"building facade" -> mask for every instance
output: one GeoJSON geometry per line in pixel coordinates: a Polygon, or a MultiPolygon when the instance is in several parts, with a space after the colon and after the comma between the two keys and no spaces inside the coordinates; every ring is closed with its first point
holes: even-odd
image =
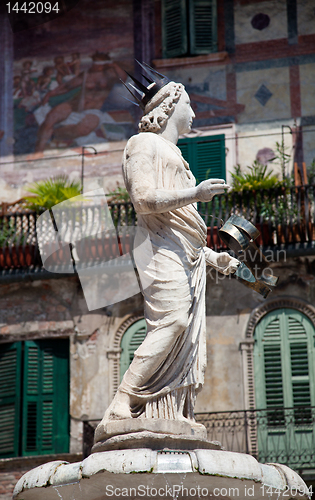
{"type": "MultiPolygon", "coordinates": [[[[300,169],[306,163],[308,179],[301,174],[303,183],[312,182],[315,132],[315,12],[312,0],[125,0],[101,2],[82,0],[61,16],[29,28],[11,30],[12,18],[0,15],[0,117],[0,202],[12,203],[23,197],[32,182],[62,174],[68,175],[71,180],[84,178],[84,192],[103,187],[106,194],[122,184],[121,159],[126,140],[137,131],[138,108],[121,96],[128,97],[120,78],[128,82],[124,69],[142,78],[135,60],[144,61],[172,79],[183,83],[189,93],[196,116],[191,133],[180,139],[179,145],[199,182],[208,177],[223,177],[230,183],[236,164],[244,171],[257,160],[283,177],[291,175],[294,162],[300,169]]],[[[307,225],[307,238],[280,238],[277,223],[272,228],[272,241],[263,246],[273,273],[280,278],[278,286],[266,300],[237,281],[207,271],[207,350],[208,362],[204,387],[197,400],[196,411],[207,426],[210,438],[221,440],[230,449],[252,453],[262,461],[281,461],[296,469],[307,480],[314,480],[315,370],[314,341],[315,329],[314,198],[310,188],[303,199],[309,223],[299,219],[300,227],[307,225]]],[[[74,456],[82,452],[83,422],[100,420],[145,333],[142,294],[106,307],[89,312],[78,277],[38,272],[41,263],[14,264],[11,250],[10,265],[2,256],[0,280],[0,374],[5,383],[0,385],[0,454],[4,473],[1,493],[9,495],[13,480],[5,476],[16,467],[16,478],[26,465],[20,457],[28,457],[28,469],[41,457],[44,462],[51,456],[74,456]]]]}

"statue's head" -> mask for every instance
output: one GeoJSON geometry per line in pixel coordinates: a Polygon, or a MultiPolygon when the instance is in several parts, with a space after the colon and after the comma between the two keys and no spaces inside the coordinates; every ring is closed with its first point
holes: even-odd
{"type": "Polygon", "coordinates": [[[172,117],[174,118],[181,134],[189,131],[194,117],[194,113],[190,106],[190,100],[185,88],[182,84],[171,81],[165,76],[161,74],[146,64],[137,63],[148,73],[149,77],[142,75],[150,83],[147,87],[134,77],[128,73],[129,77],[131,77],[138,88],[131,84],[128,85],[135,90],[142,95],[141,99],[133,93],[127,85],[125,85],[144,112],[139,124],[139,132],[150,132],[159,133],[167,124],[168,120],[172,117]]]}
{"type": "Polygon", "coordinates": [[[163,87],[153,97],[146,105],[144,109],[144,113],[139,123],[139,132],[158,132],[165,126],[167,121],[173,113],[177,104],[186,90],[182,84],[173,82],[169,82],[163,87]]]}

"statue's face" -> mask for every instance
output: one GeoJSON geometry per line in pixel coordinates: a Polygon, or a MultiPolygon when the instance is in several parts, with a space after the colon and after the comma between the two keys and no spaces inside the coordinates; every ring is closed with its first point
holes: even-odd
{"type": "Polygon", "coordinates": [[[170,118],[175,121],[179,135],[184,134],[190,132],[193,120],[195,117],[194,111],[192,110],[189,96],[185,90],[181,95],[179,101],[176,103],[174,111],[170,118]]]}

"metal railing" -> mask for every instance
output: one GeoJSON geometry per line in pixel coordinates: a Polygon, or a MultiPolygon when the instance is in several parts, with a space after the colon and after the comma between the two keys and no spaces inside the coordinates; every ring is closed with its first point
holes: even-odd
{"type": "MultiPolygon", "coordinates": [[[[251,221],[259,230],[261,234],[256,240],[257,245],[264,249],[274,249],[282,248],[311,253],[315,253],[315,184],[306,186],[250,191],[239,193],[230,193],[214,197],[210,203],[198,203],[198,210],[204,219],[208,228],[207,239],[207,245],[219,251],[227,249],[218,236],[218,231],[223,222],[227,220],[233,212],[251,221]]],[[[0,212],[0,275],[24,271],[37,272],[42,270],[35,225],[38,214],[26,210],[18,211],[12,213],[0,212]]],[[[77,231],[76,246],[84,255],[84,259],[93,259],[97,261],[105,259],[104,250],[108,259],[108,249],[113,243],[105,238],[102,229],[102,214],[99,206],[88,206],[80,209],[77,213],[71,208],[71,216],[62,221],[64,233],[77,231]],[[80,231],[87,223],[100,225],[100,233],[89,239],[83,238],[80,243],[80,231]]],[[[131,244],[130,235],[126,232],[128,227],[134,227],[137,223],[136,213],[131,203],[111,203],[109,207],[119,238],[119,246],[122,253],[129,251],[131,244]]],[[[62,264],[62,250],[59,255],[55,255],[55,265],[62,264]]],[[[116,234],[111,237],[117,241],[116,234]]]]}
{"type": "Polygon", "coordinates": [[[196,415],[196,420],[204,425],[207,429],[208,439],[220,441],[223,447],[231,451],[247,453],[253,455],[262,463],[276,462],[285,464],[296,470],[315,469],[315,407],[296,407],[294,408],[274,408],[259,410],[236,411],[232,412],[200,413],[196,415]]]}
{"type": "Polygon", "coordinates": [[[66,273],[69,268],[67,260],[68,253],[64,250],[74,238],[77,255],[79,260],[84,263],[93,261],[94,263],[116,257],[117,250],[121,254],[128,252],[131,244],[129,236],[126,231],[126,227],[136,227],[136,215],[132,203],[113,203],[109,205],[111,217],[116,229],[115,233],[106,231],[106,210],[98,205],[67,209],[67,213],[62,217],[59,212],[51,224],[43,228],[43,224],[39,219],[40,233],[36,229],[36,224],[39,214],[35,212],[26,210],[0,215],[0,275],[12,275],[26,271],[40,274],[43,268],[39,250],[39,246],[44,249],[55,243],[54,231],[59,229],[60,241],[60,250],[54,251],[48,263],[49,269],[56,269],[60,274],[60,268],[64,267],[66,273]]]}
{"type": "MultiPolygon", "coordinates": [[[[251,454],[261,463],[283,463],[296,470],[315,469],[315,407],[297,407],[293,408],[286,408],[200,413],[196,413],[196,421],[206,426],[208,440],[220,442],[224,449],[230,451],[251,454]]],[[[93,444],[94,430],[99,421],[92,420],[83,422],[83,457],[89,456],[93,444]]]]}
{"type": "Polygon", "coordinates": [[[252,222],[259,230],[261,234],[256,240],[257,244],[264,248],[288,247],[303,248],[307,246],[312,247],[315,239],[315,184],[296,187],[284,187],[265,190],[234,192],[214,197],[210,203],[200,203],[198,209],[202,213],[208,228],[208,244],[221,249],[222,245],[217,236],[217,227],[233,213],[239,215],[252,222]]]}

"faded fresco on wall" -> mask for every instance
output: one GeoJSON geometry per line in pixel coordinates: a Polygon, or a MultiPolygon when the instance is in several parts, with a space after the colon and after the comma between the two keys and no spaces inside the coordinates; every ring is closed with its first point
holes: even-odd
{"type": "Polygon", "coordinates": [[[130,105],[119,95],[124,93],[120,88],[119,78],[125,79],[125,74],[118,64],[112,61],[106,53],[96,52],[82,62],[79,53],[73,53],[69,57],[57,56],[51,61],[47,61],[34,67],[32,60],[27,60],[22,63],[20,74],[16,74],[14,78],[15,136],[16,154],[27,153],[33,151],[42,151],[49,148],[77,146],[113,140],[121,140],[131,135],[134,125],[134,119],[129,110],[130,105]]]}
{"type": "Polygon", "coordinates": [[[14,86],[13,90],[14,106],[14,154],[25,154],[58,148],[73,147],[110,141],[117,141],[126,139],[136,131],[136,111],[133,105],[122,97],[125,93],[123,85],[120,80],[127,80],[125,71],[133,68],[133,37],[132,24],[128,23],[129,8],[122,4],[115,6],[114,2],[106,2],[106,7],[93,10],[90,2],[81,1],[74,9],[60,19],[15,36],[14,86]],[[113,37],[113,28],[117,29],[124,24],[123,36],[113,37]]]}

